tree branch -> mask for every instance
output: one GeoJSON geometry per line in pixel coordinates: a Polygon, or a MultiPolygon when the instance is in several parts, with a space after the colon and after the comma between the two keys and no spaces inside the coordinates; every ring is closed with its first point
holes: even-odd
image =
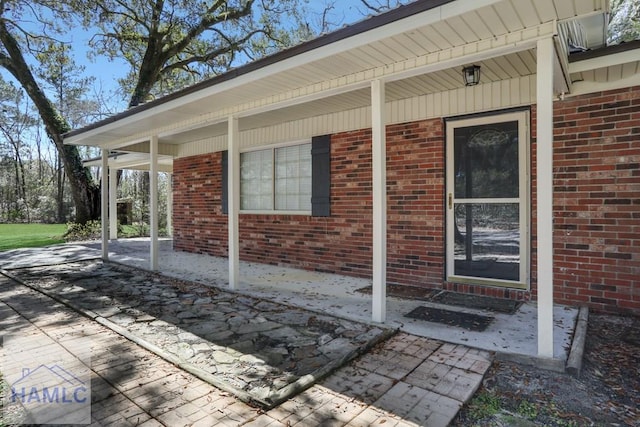
{"type": "Polygon", "coordinates": [[[192,41],[207,30],[219,23],[231,20],[236,20],[250,14],[254,0],[249,0],[242,9],[235,9],[229,12],[224,13],[214,14],[221,5],[226,5],[226,1],[221,0],[217,0],[207,11],[204,16],[198,24],[190,29],[186,35],[180,40],[173,44],[164,54],[165,58],[170,58],[185,50],[192,41]]]}

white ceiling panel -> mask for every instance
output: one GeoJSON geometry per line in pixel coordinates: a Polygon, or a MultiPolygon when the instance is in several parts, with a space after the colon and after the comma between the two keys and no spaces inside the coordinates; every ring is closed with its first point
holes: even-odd
{"type": "Polygon", "coordinates": [[[478,16],[480,17],[485,25],[492,30],[493,37],[499,34],[504,34],[508,32],[508,30],[504,23],[493,7],[486,7],[477,11],[478,16]]]}
{"type": "Polygon", "coordinates": [[[524,27],[524,25],[514,7],[511,2],[506,2],[498,7],[494,7],[499,15],[501,20],[507,28],[509,32],[512,32],[520,29],[524,27]]]}
{"type": "MultiPolygon", "coordinates": [[[[574,7],[574,14],[576,15],[587,14],[591,13],[600,9],[601,5],[605,0],[574,0],[570,3],[572,3],[574,7]]],[[[560,3],[566,0],[556,0],[556,2],[560,3]]]]}
{"type": "Polygon", "coordinates": [[[455,19],[456,19],[452,25],[457,29],[466,27],[473,33],[477,40],[489,39],[495,35],[492,32],[481,18],[476,12],[472,12],[455,19]]]}
{"type": "MultiPolygon", "coordinates": [[[[561,19],[566,19],[571,18],[575,16],[575,6],[573,0],[560,0],[562,1],[554,0],[554,4],[557,16],[561,19]]],[[[589,1],[585,2],[588,3],[589,1]]]]}
{"type": "Polygon", "coordinates": [[[432,29],[438,33],[448,45],[447,48],[453,46],[459,46],[465,44],[465,40],[455,31],[452,28],[447,22],[441,21],[432,25],[432,29]]]}
{"type": "MultiPolygon", "coordinates": [[[[539,0],[534,3],[536,8],[537,14],[541,22],[548,22],[556,19],[555,5],[553,0],[539,0]]],[[[562,0],[560,1],[569,2],[573,0],[562,0]]],[[[519,2],[526,1],[528,0],[517,0],[519,2]]]]}
{"type": "Polygon", "coordinates": [[[639,74],[640,74],[640,62],[637,62],[633,63],[627,63],[622,65],[621,76],[621,78],[628,78],[634,75],[639,74]]]}
{"type": "Polygon", "coordinates": [[[543,22],[540,17],[534,5],[534,3],[529,0],[525,0],[523,1],[512,1],[511,3],[513,8],[517,14],[520,21],[526,26],[533,26],[543,22]]]}
{"type": "Polygon", "coordinates": [[[412,39],[416,45],[420,46],[425,53],[430,53],[438,51],[439,49],[436,43],[435,43],[426,35],[424,31],[413,31],[405,35],[412,39]]]}

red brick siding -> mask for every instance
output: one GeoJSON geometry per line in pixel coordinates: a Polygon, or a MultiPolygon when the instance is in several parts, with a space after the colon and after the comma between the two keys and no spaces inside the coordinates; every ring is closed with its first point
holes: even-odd
{"type": "Polygon", "coordinates": [[[178,250],[222,256],[228,256],[227,239],[227,217],[222,215],[221,202],[221,153],[215,153],[178,159],[174,160],[173,189],[173,224],[174,248],[178,250]]]}
{"type": "MultiPolygon", "coordinates": [[[[556,302],[573,305],[585,304],[599,311],[640,313],[640,87],[587,95],[554,103],[554,266],[556,302]]],[[[451,283],[444,283],[444,202],[445,164],[443,122],[439,119],[389,126],[387,130],[388,216],[388,282],[408,285],[441,288],[463,292],[525,300],[536,296],[536,171],[535,109],[533,105],[531,117],[531,236],[531,291],[451,283]]],[[[331,218],[241,214],[241,259],[274,264],[287,264],[308,269],[371,277],[371,130],[363,130],[332,135],[332,153],[331,218]]],[[[227,256],[226,216],[221,214],[220,153],[179,159],[174,162],[174,244],[176,249],[227,256]]]]}
{"type": "Polygon", "coordinates": [[[640,314],[640,86],[625,89],[586,95],[555,103],[554,114],[554,253],[555,297],[556,302],[577,305],[588,305],[594,309],[607,312],[640,314]]]}
{"type": "Polygon", "coordinates": [[[445,177],[444,170],[444,129],[442,120],[432,120],[388,127],[387,134],[387,160],[388,210],[387,222],[388,236],[388,273],[387,277],[389,282],[426,287],[442,287],[445,251],[444,238],[445,229],[444,206],[445,177]]]}
{"type": "MultiPolygon", "coordinates": [[[[329,218],[292,215],[264,215],[242,214],[240,218],[240,253],[243,260],[282,265],[290,265],[318,271],[327,271],[371,278],[372,262],[372,207],[371,130],[362,130],[333,135],[331,142],[331,214],[329,218]]],[[[443,213],[444,173],[444,145],[442,119],[391,126],[387,129],[388,157],[388,279],[391,283],[436,287],[442,286],[444,256],[444,220],[443,213]]],[[[221,211],[221,154],[217,153],[174,160],[174,248],[181,250],[227,256],[227,218],[221,211]]]]}

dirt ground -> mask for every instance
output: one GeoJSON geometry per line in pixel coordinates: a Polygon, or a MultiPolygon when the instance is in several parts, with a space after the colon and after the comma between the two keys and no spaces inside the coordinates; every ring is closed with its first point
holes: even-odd
{"type": "Polygon", "coordinates": [[[482,387],[460,413],[452,425],[461,426],[640,426],[640,318],[590,314],[582,371],[578,378],[563,374],[546,371],[513,363],[496,361],[485,377],[482,387]]]}

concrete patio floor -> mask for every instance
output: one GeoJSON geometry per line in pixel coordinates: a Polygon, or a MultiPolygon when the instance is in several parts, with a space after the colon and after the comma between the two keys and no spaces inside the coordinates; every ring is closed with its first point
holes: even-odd
{"type": "MultiPolygon", "coordinates": [[[[388,297],[386,327],[395,328],[411,334],[495,352],[500,356],[521,361],[536,362],[537,351],[537,311],[534,303],[524,303],[513,315],[441,305],[429,302],[388,297]],[[431,306],[479,314],[491,314],[495,319],[484,332],[475,332],[453,326],[408,318],[403,316],[418,306],[431,306]]],[[[370,280],[351,277],[255,263],[241,262],[240,267],[241,284],[238,292],[356,321],[371,323],[371,296],[356,291],[361,288],[372,285],[370,280]]],[[[172,250],[172,239],[161,239],[159,243],[159,272],[166,275],[228,290],[228,259],[172,250]]],[[[0,253],[0,267],[7,269],[100,257],[100,242],[86,242],[81,244],[70,244],[37,249],[26,249],[9,253],[0,253]]],[[[561,369],[567,360],[578,312],[577,308],[556,305],[554,309],[554,361],[537,361],[544,366],[561,369]]],[[[121,239],[109,243],[109,258],[113,261],[145,269],[149,269],[149,238],[121,239]]]]}

